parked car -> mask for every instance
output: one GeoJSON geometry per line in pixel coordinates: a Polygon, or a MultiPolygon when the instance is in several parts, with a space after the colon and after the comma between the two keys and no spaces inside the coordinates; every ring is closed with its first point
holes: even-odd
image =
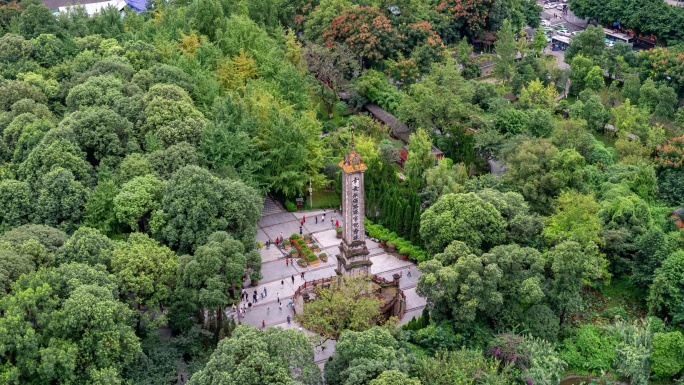
{"type": "Polygon", "coordinates": [[[546,26],[542,27],[542,29],[544,32],[552,32],[554,30],[553,27],[549,26],[546,26]]]}
{"type": "Polygon", "coordinates": [[[544,9],[552,9],[556,7],[557,3],[549,3],[545,5],[544,4],[544,9]]]}
{"type": "Polygon", "coordinates": [[[562,4],[558,4],[556,7],[557,10],[561,10],[561,12],[564,8],[564,5],[562,4]]]}
{"type": "Polygon", "coordinates": [[[546,20],[542,20],[541,22],[541,26],[550,26],[550,21],[546,20]]]}
{"type": "Polygon", "coordinates": [[[562,30],[558,31],[556,31],[556,34],[560,36],[569,37],[571,37],[572,36],[570,32],[562,30]]]}
{"type": "Polygon", "coordinates": [[[562,25],[557,25],[553,28],[555,28],[555,30],[560,31],[560,30],[567,31],[567,27],[566,27],[562,25]]]}

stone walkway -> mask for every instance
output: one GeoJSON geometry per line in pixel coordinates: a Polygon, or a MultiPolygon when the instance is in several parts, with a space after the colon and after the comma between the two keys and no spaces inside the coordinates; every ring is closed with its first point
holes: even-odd
{"type": "MultiPolygon", "coordinates": [[[[306,216],[306,223],[301,227],[304,234],[311,233],[315,243],[329,256],[327,263],[320,262],[317,266],[302,268],[297,265],[285,265],[285,251],[275,246],[261,248],[263,278],[257,287],[249,287],[249,282],[244,282],[251,299],[255,289],[259,295],[258,302],[238,321],[261,328],[263,321],[267,327],[275,326],[287,329],[302,327],[293,321],[287,324],[287,316],[294,317],[293,308],[288,306],[296,289],[305,282],[301,277],[302,272],[306,281],[333,276],[337,262],[335,255],[339,253],[338,246],[340,240],[336,238],[336,232],[330,222],[331,216],[341,222],[341,214],[330,211],[326,211],[326,221],[322,220],[323,210],[303,211],[292,213],[287,212],[277,203],[267,196],[256,239],[264,244],[269,239],[273,241],[282,234],[287,238],[294,233],[299,233],[300,222],[302,217],[306,216]],[[260,295],[266,288],[267,296],[261,300],[260,295]],[[282,307],[277,303],[280,297],[282,307]]],[[[390,279],[393,273],[402,272],[400,286],[406,295],[407,303],[407,311],[401,321],[402,324],[407,322],[414,316],[419,316],[425,305],[425,299],[417,296],[415,287],[420,274],[415,265],[388,254],[375,242],[367,240],[367,244],[373,264],[371,269],[372,273],[390,279]],[[407,275],[410,268],[411,278],[407,275]]],[[[335,341],[327,340],[324,349],[317,345],[315,359],[321,366],[334,351],[335,341]]],[[[302,329],[315,340],[317,336],[302,329]]]]}

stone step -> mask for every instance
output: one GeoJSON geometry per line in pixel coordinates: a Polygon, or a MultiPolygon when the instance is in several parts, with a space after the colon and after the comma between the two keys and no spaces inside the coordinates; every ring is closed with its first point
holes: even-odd
{"type": "Polygon", "coordinates": [[[270,197],[266,196],[264,200],[264,207],[262,211],[262,216],[264,216],[278,214],[285,212],[285,211],[280,205],[280,204],[275,201],[270,197]]]}

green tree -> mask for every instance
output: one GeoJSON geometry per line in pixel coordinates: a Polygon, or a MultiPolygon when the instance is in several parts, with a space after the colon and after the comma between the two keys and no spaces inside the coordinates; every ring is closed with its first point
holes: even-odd
{"type": "Polygon", "coordinates": [[[133,318],[133,312],[115,298],[116,286],[111,280],[103,266],[95,267],[74,263],[54,268],[42,269],[35,273],[24,277],[17,282],[11,295],[4,298],[0,303],[3,316],[0,320],[0,340],[3,346],[2,359],[5,364],[2,371],[3,378],[15,383],[31,383],[37,380],[60,383],[94,383],[102,370],[107,370],[111,377],[119,377],[140,351],[140,343],[130,325],[133,318]],[[26,312],[25,308],[32,308],[32,312],[26,312]]]}
{"type": "Polygon", "coordinates": [[[656,333],[652,341],[653,351],[650,358],[651,362],[651,367],[656,377],[660,379],[667,380],[679,373],[684,367],[684,337],[680,331],[675,331],[666,333],[656,333]]]}
{"type": "Polygon", "coordinates": [[[98,106],[112,106],[118,101],[123,98],[123,81],[117,77],[110,75],[103,75],[101,76],[91,76],[84,82],[73,87],[69,92],[66,98],[66,105],[73,111],[83,107],[98,106]]]}
{"type": "Polygon", "coordinates": [[[368,287],[373,284],[370,279],[366,277],[344,279],[339,287],[334,281],[328,288],[315,288],[315,300],[305,304],[303,313],[299,314],[295,317],[306,328],[317,332],[327,337],[337,339],[343,331],[349,330],[361,332],[372,327],[380,315],[379,309],[382,304],[380,300],[374,296],[368,296],[368,287]]]}
{"type": "Polygon", "coordinates": [[[132,307],[137,310],[138,314],[137,330],[139,331],[141,326],[141,319],[144,313],[143,308],[147,310],[157,309],[170,295],[178,266],[178,260],[173,251],[155,241],[144,234],[132,233],[126,242],[118,242],[114,247],[111,258],[111,264],[112,270],[123,297],[127,298],[132,307]]]}
{"type": "Polygon", "coordinates": [[[549,219],[549,223],[543,231],[544,236],[550,244],[557,244],[567,241],[573,241],[579,243],[582,247],[586,247],[592,244],[601,244],[602,222],[598,215],[599,207],[593,195],[585,195],[572,191],[562,192],[557,201],[556,211],[549,219]]]}
{"type": "Polygon", "coordinates": [[[639,102],[639,91],[641,87],[641,83],[638,74],[630,73],[625,76],[625,79],[622,90],[622,95],[624,99],[629,99],[633,103],[639,102]]]}
{"type": "Polygon", "coordinates": [[[7,242],[1,242],[0,255],[0,295],[5,296],[9,293],[11,287],[22,275],[32,273],[35,269],[35,265],[29,256],[18,252],[7,242]]]}
{"type": "Polygon", "coordinates": [[[570,80],[571,84],[570,93],[576,95],[585,88],[585,80],[591,69],[593,68],[591,59],[587,58],[580,54],[575,56],[570,63],[570,80]]]}
{"type": "Polygon", "coordinates": [[[637,320],[632,323],[628,323],[623,321],[618,321],[612,328],[618,339],[617,347],[615,348],[617,355],[614,366],[618,374],[624,378],[629,379],[631,384],[638,385],[648,385],[651,371],[650,362],[650,357],[652,353],[652,346],[653,334],[650,321],[637,320]]]}
{"type": "Polygon", "coordinates": [[[203,309],[202,314],[206,311],[208,318],[207,323],[214,332],[217,338],[224,324],[224,307],[232,301],[228,298],[231,291],[234,297],[236,289],[241,282],[246,270],[245,248],[242,243],[236,240],[224,231],[219,231],[210,235],[204,245],[199,246],[192,258],[184,258],[179,262],[178,277],[178,286],[186,292],[190,299],[198,308],[203,309]]]}
{"type": "Polygon", "coordinates": [[[497,34],[497,39],[494,45],[496,52],[494,74],[505,82],[510,81],[513,75],[515,67],[514,63],[517,55],[517,48],[515,42],[515,32],[511,24],[510,20],[506,19],[497,34]]]}
{"type": "Polygon", "coordinates": [[[101,181],[90,195],[85,205],[85,225],[92,227],[97,229],[107,236],[112,236],[121,233],[125,229],[125,225],[120,223],[117,219],[114,203],[114,199],[118,194],[119,190],[115,182],[109,178],[101,181]]]}
{"type": "Polygon", "coordinates": [[[589,94],[582,92],[580,96],[581,100],[575,103],[571,108],[570,117],[576,119],[584,119],[587,123],[588,128],[599,132],[603,132],[604,128],[610,117],[609,113],[603,105],[599,96],[593,93],[589,94]]]}
{"type": "Polygon", "coordinates": [[[368,383],[370,385],[396,385],[400,384],[411,385],[420,385],[421,383],[419,379],[411,378],[408,374],[395,370],[386,370],[377,377],[368,383]]]}
{"type": "Polygon", "coordinates": [[[52,253],[56,252],[60,247],[64,245],[67,240],[67,235],[62,231],[45,225],[27,224],[15,228],[4,233],[0,237],[0,241],[4,241],[8,242],[16,248],[21,248],[22,245],[28,241],[37,241],[44,246],[47,252],[52,253]]]}
{"type": "Polygon", "coordinates": [[[30,4],[21,14],[19,20],[19,30],[22,35],[27,38],[34,38],[41,34],[55,34],[59,32],[59,28],[55,17],[50,10],[50,9],[43,5],[30,4]]]}
{"type": "Polygon", "coordinates": [[[207,171],[196,166],[186,166],[174,174],[164,189],[162,204],[163,213],[158,213],[156,219],[154,214],[151,221],[164,220],[164,225],[160,228],[161,235],[172,248],[185,252],[193,250],[206,241],[208,235],[220,229],[227,230],[246,245],[252,245],[256,231],[256,224],[260,215],[262,204],[261,197],[251,188],[236,180],[225,179],[221,180],[213,176],[207,171]]]}
{"type": "Polygon", "coordinates": [[[661,85],[658,89],[657,101],[657,105],[655,107],[654,113],[659,119],[666,120],[672,119],[674,115],[678,100],[677,96],[674,89],[665,85],[661,85]]]}
{"type": "Polygon", "coordinates": [[[221,22],[224,20],[224,15],[223,8],[220,1],[214,0],[200,0],[195,4],[193,26],[203,35],[207,36],[213,40],[216,35],[216,31],[221,29],[223,26],[221,22]]]}
{"type": "Polygon", "coordinates": [[[186,142],[182,142],[180,143],[169,147],[163,150],[159,150],[149,154],[147,158],[157,177],[163,180],[167,180],[178,170],[189,165],[199,165],[199,157],[195,148],[186,142]]]}
{"type": "Polygon", "coordinates": [[[314,353],[311,345],[305,335],[294,330],[283,330],[279,328],[269,328],[264,332],[250,326],[240,325],[233,332],[231,338],[226,338],[222,340],[212,354],[204,368],[193,375],[189,380],[189,385],[258,385],[263,384],[286,385],[294,383],[300,383],[306,385],[318,385],[322,383],[320,370],[314,362],[314,353]]]}
{"type": "Polygon", "coordinates": [[[458,240],[462,241],[474,251],[486,250],[504,241],[506,237],[505,230],[506,224],[501,215],[491,203],[487,203],[473,193],[466,194],[446,194],[439,198],[434,205],[427,209],[421,216],[420,233],[427,250],[431,253],[439,253],[453,241],[458,240]]]}
{"type": "Polygon", "coordinates": [[[86,159],[96,167],[102,159],[108,156],[117,157],[123,157],[129,144],[129,139],[132,134],[132,124],[112,110],[104,107],[95,107],[91,109],[76,111],[66,118],[60,123],[61,126],[70,128],[75,134],[77,143],[86,154],[86,159]]]}
{"type": "Polygon", "coordinates": [[[35,220],[44,224],[61,228],[68,232],[74,231],[82,219],[84,206],[87,199],[88,192],[81,182],[75,180],[74,175],[68,170],[60,168],[56,168],[43,176],[36,204],[36,209],[34,213],[35,220]]]}
{"type": "Polygon", "coordinates": [[[434,161],[431,154],[432,146],[432,142],[426,130],[420,128],[417,132],[410,135],[408,149],[408,156],[404,167],[409,178],[413,186],[419,187],[424,185],[424,172],[431,167],[434,161]]]}
{"type": "Polygon", "coordinates": [[[95,229],[83,226],[76,230],[63,246],[57,252],[57,260],[58,264],[65,264],[74,262],[91,265],[101,264],[105,266],[109,266],[114,248],[114,242],[95,229]]]}
{"type": "Polygon", "coordinates": [[[322,42],[324,33],[332,24],[333,19],[337,16],[341,14],[346,10],[355,7],[352,3],[346,0],[322,0],[308,16],[304,24],[304,37],[309,41],[315,41],[322,42]]]}
{"type": "Polygon", "coordinates": [[[550,293],[556,308],[560,316],[560,325],[565,320],[565,316],[579,306],[581,298],[580,291],[584,284],[603,277],[606,266],[595,245],[591,244],[585,247],[574,241],[564,241],[548,251],[545,256],[551,269],[552,277],[550,293]]]}
{"type": "Polygon", "coordinates": [[[643,108],[650,113],[654,111],[659,101],[659,95],[655,83],[652,78],[648,77],[641,86],[639,92],[639,107],[643,108]]]}
{"type": "Polygon", "coordinates": [[[398,342],[386,328],[374,327],[362,332],[349,331],[342,334],[337,342],[335,352],[331,358],[326,362],[324,371],[326,383],[332,385],[361,385],[369,382],[388,370],[405,371],[409,360],[408,353],[401,349],[398,342]]]}
{"type": "Polygon", "coordinates": [[[33,211],[32,196],[29,185],[25,182],[8,179],[0,181],[0,233],[15,227],[28,223],[30,215],[33,211]]]}
{"type": "Polygon", "coordinates": [[[453,241],[441,254],[436,254],[434,259],[423,263],[419,266],[422,272],[417,285],[417,293],[426,297],[430,311],[431,317],[437,320],[453,320],[458,328],[465,329],[472,327],[473,322],[482,317],[493,316],[503,304],[503,296],[498,290],[498,286],[501,282],[503,273],[497,264],[490,263],[484,258],[475,256],[465,244],[459,241],[453,241]]]}
{"type": "Polygon", "coordinates": [[[534,50],[535,56],[536,56],[541,53],[543,49],[547,46],[546,36],[543,29],[538,27],[535,35],[533,39],[532,46],[534,50]]]}
{"type": "Polygon", "coordinates": [[[602,66],[606,55],[605,34],[601,26],[590,26],[574,36],[570,45],[565,52],[565,59],[566,63],[572,63],[572,62],[576,56],[581,55],[590,60],[596,65],[602,66]]]}
{"type": "Polygon", "coordinates": [[[417,376],[423,384],[445,385],[460,384],[467,384],[473,381],[474,378],[486,377],[487,384],[494,385],[504,385],[514,383],[515,379],[510,368],[505,367],[500,370],[500,366],[498,361],[486,358],[480,350],[466,350],[465,347],[460,350],[439,352],[433,357],[425,357],[417,362],[416,367],[417,376]]]}
{"type": "Polygon", "coordinates": [[[633,258],[632,274],[630,278],[634,284],[644,290],[646,290],[652,285],[654,272],[661,266],[664,260],[680,246],[680,237],[678,232],[665,233],[662,229],[657,227],[648,229],[644,234],[637,237],[635,241],[635,252],[633,258]]]}
{"type": "Polygon", "coordinates": [[[592,90],[597,91],[605,86],[604,79],[604,71],[601,67],[594,65],[587,73],[584,79],[584,84],[586,88],[592,90]]]}
{"type": "Polygon", "coordinates": [[[38,145],[30,152],[26,160],[18,166],[17,173],[18,178],[27,182],[35,190],[40,190],[42,181],[47,174],[56,169],[62,169],[68,171],[72,174],[74,179],[87,186],[91,181],[91,177],[92,167],[86,162],[85,157],[73,140],[69,138],[69,132],[58,128],[48,132],[38,145]],[[63,133],[64,137],[60,137],[63,133]]]}
{"type": "Polygon", "coordinates": [[[684,268],[684,251],[678,250],[671,254],[663,261],[662,266],[655,270],[653,279],[648,298],[648,302],[651,312],[668,314],[672,317],[679,311],[684,300],[684,275],[681,273],[684,268]]]}
{"type": "Polygon", "coordinates": [[[584,184],[583,177],[584,158],[574,150],[566,150],[560,151],[546,138],[521,143],[510,153],[505,156],[509,171],[504,175],[504,179],[510,183],[522,194],[525,199],[536,212],[545,213],[552,212],[556,198],[561,190],[566,187],[582,188],[584,184]]]}
{"type": "Polygon", "coordinates": [[[162,190],[163,188],[162,182],[153,175],[136,177],[122,185],[120,190],[113,200],[114,208],[116,214],[117,220],[128,225],[133,231],[146,232],[149,228],[149,221],[152,213],[161,207],[162,190]]]}

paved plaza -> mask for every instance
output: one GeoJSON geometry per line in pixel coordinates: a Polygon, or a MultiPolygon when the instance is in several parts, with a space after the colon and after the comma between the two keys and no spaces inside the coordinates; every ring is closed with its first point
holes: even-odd
{"type": "MultiPolygon", "coordinates": [[[[273,241],[283,235],[287,238],[294,233],[299,234],[301,218],[307,216],[302,229],[303,234],[311,233],[315,243],[329,256],[327,263],[320,262],[317,266],[302,268],[295,264],[286,265],[285,251],[275,246],[261,248],[263,278],[256,287],[250,287],[248,282],[243,283],[251,300],[255,289],[259,295],[258,301],[240,321],[260,328],[264,321],[267,327],[274,326],[285,328],[301,328],[293,321],[287,324],[287,316],[293,317],[294,313],[292,307],[288,306],[296,289],[306,281],[334,276],[337,263],[335,256],[339,253],[338,247],[340,240],[336,238],[334,226],[330,222],[331,216],[342,225],[342,218],[339,213],[327,209],[326,220],[322,220],[323,210],[305,211],[293,213],[287,212],[276,202],[267,197],[256,239],[265,244],[268,240],[273,241]],[[265,287],[268,296],[260,299],[265,287]],[[304,272],[304,281],[300,276],[304,272]],[[277,302],[280,297],[281,307],[277,302]]],[[[415,265],[387,253],[377,243],[367,238],[366,242],[372,263],[371,272],[391,280],[394,273],[401,273],[400,288],[404,291],[407,301],[407,311],[400,323],[408,322],[413,316],[419,316],[425,305],[425,299],[418,296],[415,289],[420,273],[415,265]],[[411,278],[407,275],[410,268],[411,278]]],[[[327,341],[324,349],[316,347],[316,362],[323,364],[334,350],[334,341],[327,341]]]]}

